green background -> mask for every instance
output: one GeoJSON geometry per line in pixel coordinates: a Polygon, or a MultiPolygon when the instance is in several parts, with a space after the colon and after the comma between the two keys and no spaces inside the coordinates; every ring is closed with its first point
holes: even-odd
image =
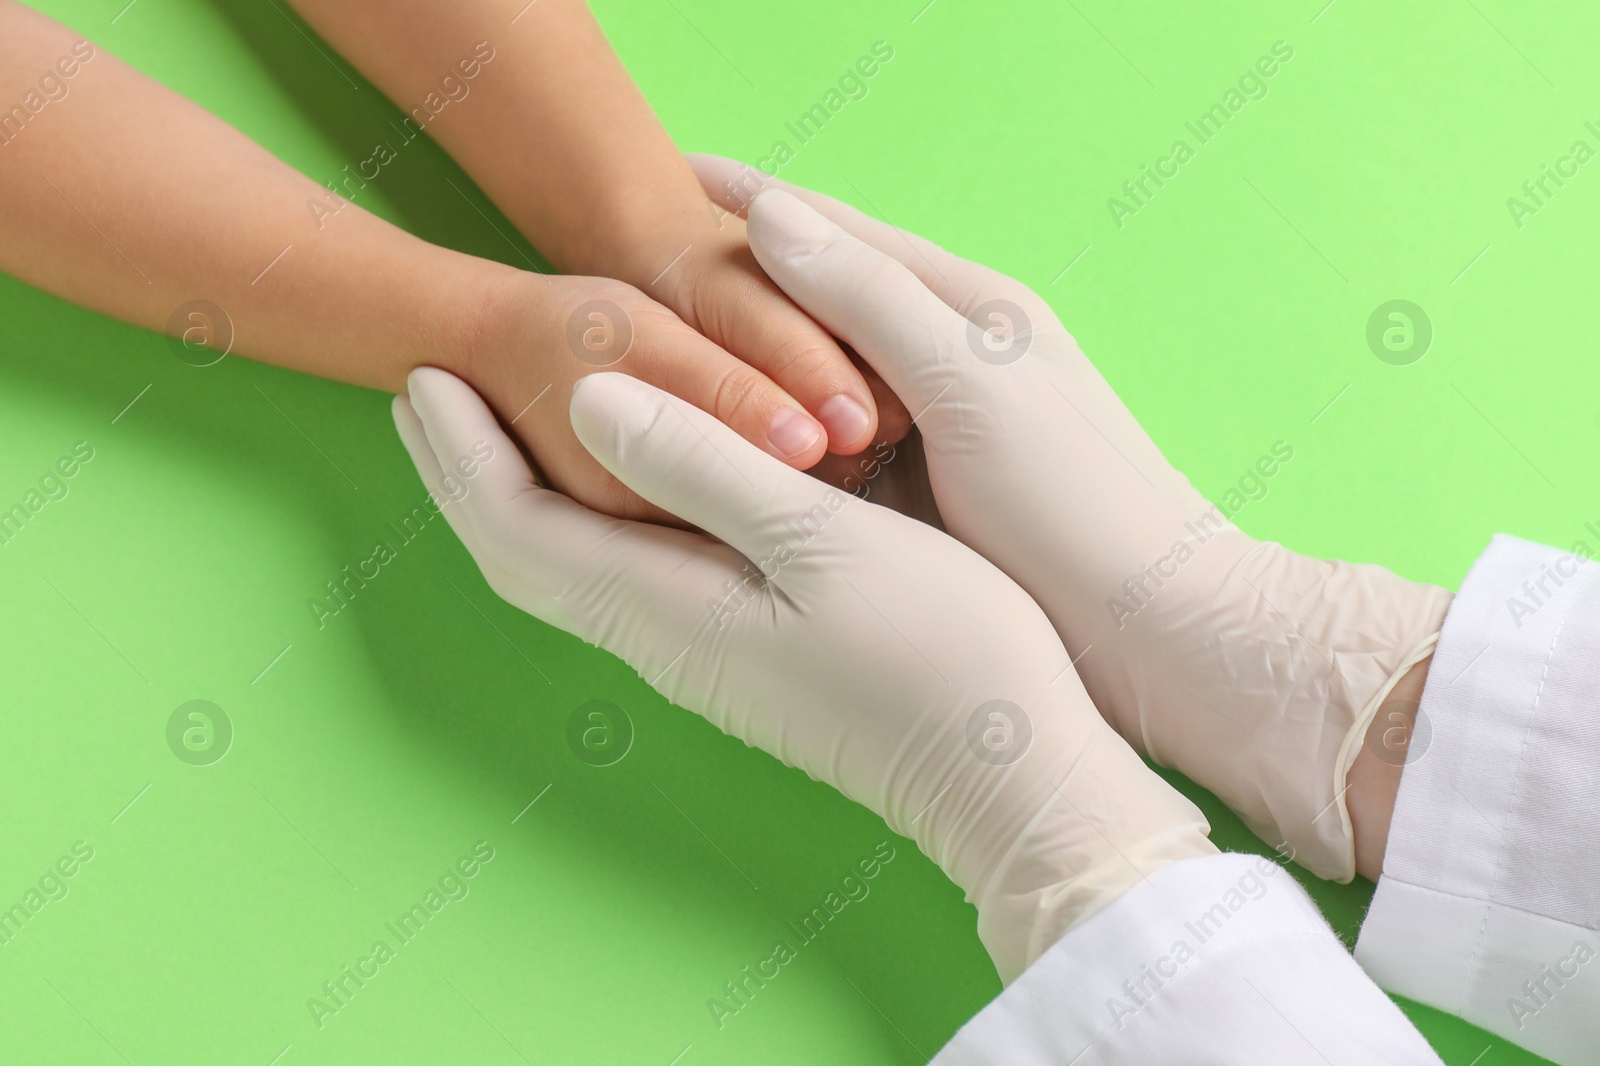
{"type": "MultiPolygon", "coordinates": [[[[660,700],[618,662],[497,602],[443,524],[434,523],[321,631],[305,604],[424,496],[390,425],[387,397],[233,359],[200,370],[177,360],[164,341],[0,278],[0,506],[15,502],[79,439],[96,457],[0,556],[6,739],[0,747],[0,906],[10,906],[79,839],[96,855],[0,954],[0,1059],[33,1063],[883,1063],[922,1062],[1000,988],[958,892],[908,844],[826,932],[719,1031],[705,1005],[889,834],[874,816],[660,700]],[[464,900],[451,904],[319,1030],[305,1003],[480,840],[496,849],[464,900]],[[638,732],[628,756],[610,767],[587,766],[566,744],[568,717],[591,698],[625,707],[638,732]],[[221,705],[237,732],[225,759],[203,768],[179,761],[165,741],[169,716],[192,698],[221,705]]],[[[1600,12],[1585,4],[1309,2],[1135,5],[957,0],[749,5],[728,0],[606,0],[597,9],[621,53],[681,146],[759,160],[781,139],[797,151],[781,176],[828,192],[1019,277],[1045,294],[1176,464],[1216,499],[1281,439],[1296,455],[1238,520],[1252,533],[1454,587],[1495,530],[1569,546],[1600,521],[1596,269],[1600,163],[1592,163],[1519,229],[1505,202],[1600,119],[1593,52],[1600,12]],[[1228,126],[1119,229],[1106,204],[1281,39],[1295,54],[1228,126]],[[1366,347],[1367,317],[1392,298],[1421,304],[1436,333],[1421,362],[1389,366],[1366,347]],[[880,39],[894,59],[806,146],[784,129],[880,39]]],[[[227,119],[302,171],[324,181],[369,153],[398,112],[354,72],[326,58],[274,0],[142,0],[122,13],[123,0],[49,0],[43,9],[227,119]]],[[[516,264],[533,254],[440,152],[419,141],[366,190],[362,204],[430,240],[516,264]]],[[[1407,1006],[1449,1064],[1495,1066],[1539,1061],[1460,1022],[1407,1006]]],[[[1312,887],[1341,933],[1353,938],[1371,886],[1312,887]]],[[[1203,799],[1225,846],[1257,846],[1234,820],[1203,799]]]]}

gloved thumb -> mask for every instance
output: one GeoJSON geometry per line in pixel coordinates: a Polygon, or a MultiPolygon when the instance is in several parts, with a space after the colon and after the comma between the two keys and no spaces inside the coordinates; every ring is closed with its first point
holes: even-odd
{"type": "Polygon", "coordinates": [[[847,501],[846,494],[764,453],[708,413],[639,379],[615,372],[587,375],[574,388],[570,411],[575,434],[600,464],[641,497],[715,536],[751,560],[760,562],[792,539],[793,523],[823,523],[847,501]]]}

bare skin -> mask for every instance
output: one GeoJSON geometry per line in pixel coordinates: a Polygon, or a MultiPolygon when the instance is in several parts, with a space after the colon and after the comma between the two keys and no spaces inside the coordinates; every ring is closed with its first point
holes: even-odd
{"type": "Polygon", "coordinates": [[[1347,803],[1354,833],[1357,873],[1375,882],[1381,873],[1407,749],[1413,737],[1417,711],[1431,663],[1431,657],[1418,663],[1398,682],[1369,728],[1362,747],[1347,777],[1347,803]]]}
{"type": "MultiPolygon", "coordinates": [[[[634,346],[617,366],[707,409],[767,450],[771,413],[805,396],[817,407],[833,388],[859,396],[868,383],[830,364],[838,348],[764,279],[749,256],[740,219],[712,214],[698,184],[644,108],[602,38],[577,24],[571,54],[603,48],[602,80],[624,122],[645,119],[632,133],[658,152],[664,173],[681,167],[686,181],[647,182],[612,200],[593,175],[564,188],[561,166],[534,165],[532,147],[561,131],[534,127],[494,140],[496,106],[507,123],[539,88],[523,86],[480,109],[490,150],[479,154],[470,131],[442,125],[434,132],[464,159],[507,211],[552,258],[572,267],[643,278],[680,239],[699,248],[655,283],[658,295],[691,311],[689,320],[624,281],[582,276],[548,278],[432,246],[347,203],[331,219],[307,209],[329,193],[213,116],[127,67],[74,33],[21,5],[0,1],[0,107],[24,106],[22,116],[0,110],[0,269],[84,306],[154,330],[182,331],[198,320],[173,314],[198,298],[223,307],[234,332],[233,353],[374,389],[400,391],[411,368],[443,366],[472,383],[530,448],[551,485],[611,515],[665,519],[601,471],[571,433],[563,402],[577,378],[600,368],[575,357],[565,342],[567,324],[580,304],[602,298],[618,304],[635,326],[634,346]],[[754,346],[790,344],[795,395],[691,328],[696,325],[754,346]],[[532,169],[526,191],[495,159],[502,149],[532,169]],[[635,216],[632,209],[658,195],[670,202],[635,216]],[[583,225],[585,214],[613,224],[583,225]]],[[[1403,679],[1372,726],[1348,777],[1359,873],[1377,879],[1404,763],[1394,755],[1396,729],[1407,738],[1429,665],[1424,660],[1403,679]]],[[[362,24],[351,0],[303,0],[298,4],[334,35],[362,24]]],[[[637,170],[623,138],[611,146],[617,169],[637,170]]],[[[817,462],[826,444],[817,444],[788,460],[799,467],[817,462]]],[[[910,422],[890,426],[890,400],[878,436],[893,440],[910,422]]],[[[472,50],[440,44],[447,65],[472,50]]],[[[390,70],[390,91],[404,94],[406,74],[390,70]]],[[[539,6],[582,24],[554,0],[539,6]]],[[[875,436],[869,431],[843,447],[860,449],[875,436]]],[[[432,0],[405,0],[425,14],[432,0]]],[[[766,360],[780,379],[783,360],[766,360]]]]}
{"type": "Polygon", "coordinates": [[[0,134],[0,269],[79,305],[157,331],[233,332],[231,353],[366,387],[400,392],[411,368],[440,365],[473,383],[524,441],[550,484],[592,507],[623,517],[670,520],[616,483],[578,444],[565,415],[565,400],[577,378],[600,369],[622,370],[656,384],[719,417],[753,442],[802,469],[821,460],[829,443],[814,417],[776,382],[701,334],[672,310],[621,280],[577,276],[548,277],[433,246],[336,197],[214,116],[128,67],[62,25],[10,0],[0,0],[0,134]],[[602,368],[568,343],[569,327],[580,306],[596,298],[616,304],[633,328],[633,343],[619,362],[602,368]],[[794,449],[777,447],[771,430],[779,411],[805,445],[794,449]],[[221,307],[225,322],[187,313],[196,299],[221,307]]]}
{"type": "MultiPolygon", "coordinates": [[[[400,106],[421,120],[442,107],[426,129],[467,171],[531,242],[562,272],[615,278],[629,283],[675,312],[683,321],[775,382],[826,427],[826,449],[844,455],[859,453],[876,439],[899,440],[910,427],[909,415],[890,391],[851,361],[831,337],[793,304],[760,270],[748,248],[743,220],[713,205],[609,44],[585,2],[574,0],[396,0],[377,7],[364,0],[291,0],[308,22],[400,106]],[[460,77],[459,62],[476,48],[492,50],[495,58],[468,82],[460,77]]],[[[728,391],[729,416],[758,425],[771,415],[772,400],[734,384],[728,391]]],[[[796,458],[796,465],[810,467],[821,455],[821,446],[796,458]]]]}
{"type": "Polygon", "coordinates": [[[233,350],[284,366],[378,388],[400,388],[408,363],[452,357],[466,348],[484,284],[512,273],[509,268],[434,248],[352,206],[321,231],[305,205],[327,191],[289,168],[220,120],[132,70],[79,35],[18,4],[0,1],[0,102],[0,207],[0,269],[55,294],[108,315],[156,330],[165,330],[176,308],[202,298],[224,307],[238,334],[233,350]],[[27,105],[49,100],[35,115],[27,105]]]}

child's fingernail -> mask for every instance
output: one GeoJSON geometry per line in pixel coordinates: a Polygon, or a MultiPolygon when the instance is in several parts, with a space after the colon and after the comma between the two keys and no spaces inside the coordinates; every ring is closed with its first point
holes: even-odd
{"type": "Polygon", "coordinates": [[[772,446],[785,457],[794,457],[811,449],[821,437],[821,433],[815,422],[806,415],[791,408],[779,408],[769,424],[768,439],[772,446]]]}
{"type": "Polygon", "coordinates": [[[827,430],[830,442],[835,446],[847,446],[860,440],[869,430],[870,418],[865,408],[856,400],[846,394],[839,394],[825,401],[818,410],[819,419],[827,430]]]}

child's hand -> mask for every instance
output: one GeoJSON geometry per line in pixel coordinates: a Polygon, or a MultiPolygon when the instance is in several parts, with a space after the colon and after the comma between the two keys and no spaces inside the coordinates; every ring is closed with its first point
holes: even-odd
{"type": "MultiPolygon", "coordinates": [[[[606,272],[629,279],[713,342],[767,376],[820,421],[827,433],[827,450],[837,455],[855,455],[877,441],[897,442],[911,429],[911,415],[888,387],[864,363],[852,360],[835,340],[800,309],[764,274],[748,247],[745,220],[706,204],[706,210],[679,218],[669,232],[651,239],[636,261],[606,272]]],[[[791,465],[810,467],[810,461],[791,465]]]]}
{"type": "MultiPolygon", "coordinates": [[[[902,405],[766,278],[750,254],[741,220],[714,204],[618,59],[583,0],[543,0],[508,32],[500,0],[390,0],[387,19],[375,21],[361,0],[290,0],[314,27],[404,109],[437,96],[443,71],[458,91],[426,132],[454,158],[561,275],[617,279],[634,287],[628,300],[612,299],[629,310],[637,350],[615,367],[665,387],[738,429],[741,435],[794,467],[809,468],[827,452],[846,456],[903,436],[911,422],[902,405]],[[701,343],[678,332],[685,324],[710,343],[701,343]],[[637,304],[640,292],[656,304],[637,304]]],[[[558,377],[561,394],[588,366],[575,357],[561,357],[559,374],[525,362],[533,352],[555,359],[568,323],[553,312],[534,327],[525,308],[516,309],[527,329],[497,338],[510,346],[502,353],[474,344],[499,386],[474,378],[508,420],[542,387],[558,377]]],[[[545,430],[563,442],[560,452],[534,454],[554,483],[565,484],[596,509],[616,507],[571,476],[579,465],[599,474],[560,425],[545,430]]],[[[544,400],[523,418],[547,420],[544,400]]],[[[567,314],[583,302],[581,296],[561,305],[567,314]]]]}
{"type": "MultiPolygon", "coordinates": [[[[669,309],[628,284],[607,278],[508,272],[483,294],[474,327],[453,357],[438,360],[471,381],[530,452],[545,484],[596,510],[618,517],[682,524],[640,498],[607,473],[576,440],[567,413],[573,387],[585,375],[604,370],[623,372],[651,383],[712,414],[762,450],[797,468],[809,468],[825,455],[829,436],[797,400],[766,375],[699,334],[669,309]]],[[[816,408],[852,386],[865,394],[865,385],[836,347],[833,357],[843,368],[826,366],[825,354],[798,347],[785,375],[816,408]]],[[[827,336],[780,294],[770,301],[790,316],[788,337],[827,336]]],[[[862,448],[872,439],[870,408],[850,442],[862,448]]],[[[731,315],[732,329],[762,329],[749,313],[731,315]]],[[[784,335],[779,327],[757,335],[777,345],[784,335]]],[[[748,303],[765,302],[765,294],[750,282],[748,303]]],[[[730,306],[725,295],[714,307],[730,306]]]]}

